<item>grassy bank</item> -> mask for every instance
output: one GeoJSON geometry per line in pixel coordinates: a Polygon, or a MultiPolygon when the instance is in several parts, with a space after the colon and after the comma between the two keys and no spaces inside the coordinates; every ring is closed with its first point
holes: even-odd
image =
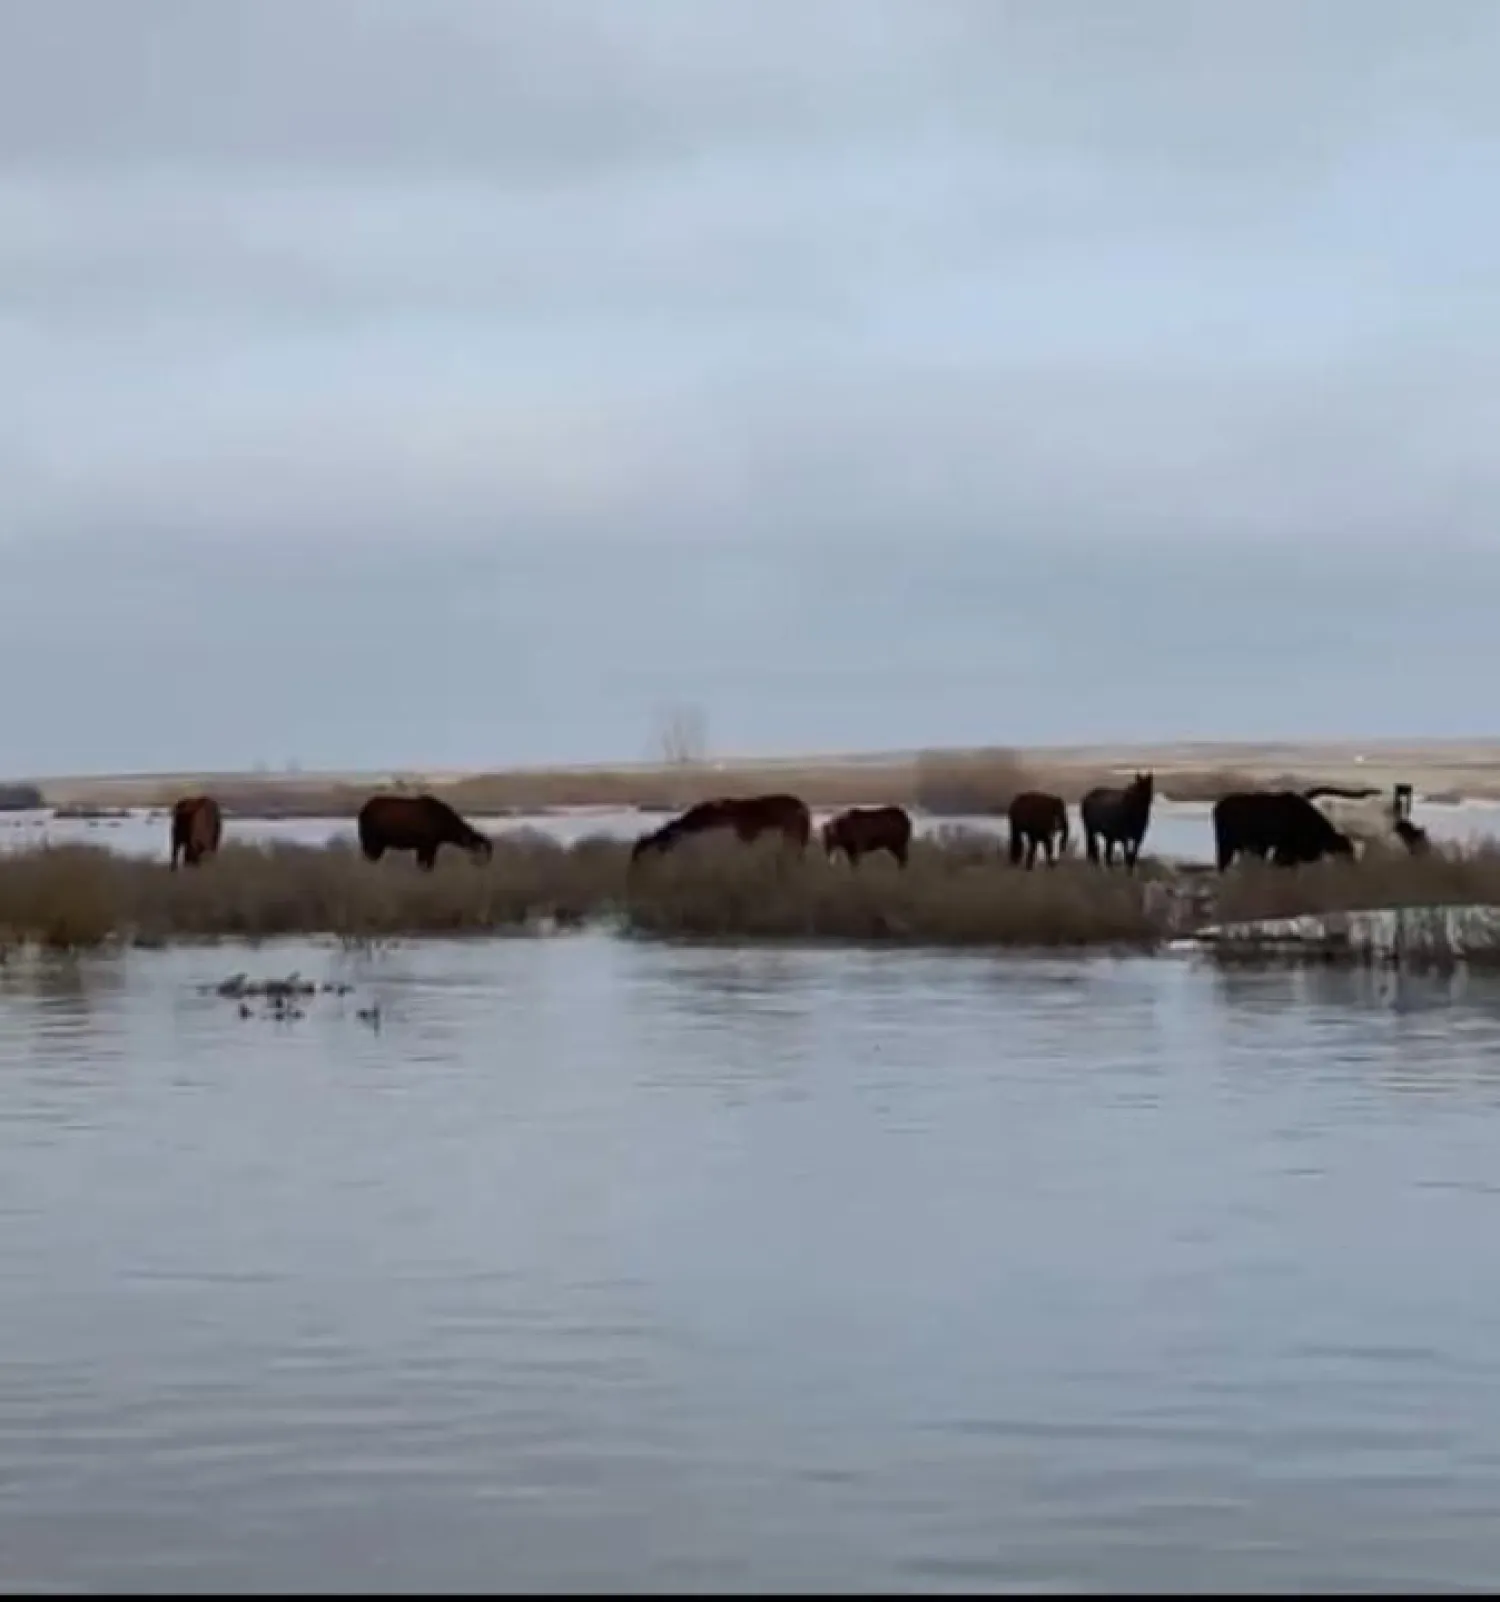
{"type": "Polygon", "coordinates": [[[1268,869],[1239,870],[1222,879],[1145,860],[1137,877],[1101,872],[1075,859],[1028,874],[1004,862],[1000,836],[952,830],[916,843],[906,873],[884,859],[870,859],[856,873],[812,850],[801,860],[781,856],[773,844],[748,849],[728,840],[703,840],[630,871],[627,843],[598,836],[567,847],[529,830],[501,835],[487,867],[445,853],[435,874],[421,874],[408,859],[369,864],[350,846],[230,845],[202,869],[172,874],[162,862],[125,858],[91,846],[49,847],[0,856],[0,945],[33,942],[56,948],[85,948],[113,940],[149,944],[195,939],[330,935],[351,939],[514,932],[600,921],[641,936],[903,942],[953,946],[1146,948],[1202,924],[1361,907],[1500,901],[1500,852],[1442,852],[1424,860],[1395,855],[1286,873],[1268,869]]]}

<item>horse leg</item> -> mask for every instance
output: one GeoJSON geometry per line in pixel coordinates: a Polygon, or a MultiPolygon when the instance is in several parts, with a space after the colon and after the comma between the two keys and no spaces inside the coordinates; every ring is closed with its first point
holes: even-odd
{"type": "Polygon", "coordinates": [[[1009,860],[1012,866],[1017,865],[1021,862],[1023,851],[1023,843],[1021,831],[1013,823],[1010,828],[1009,847],[1009,860]]]}
{"type": "Polygon", "coordinates": [[[418,866],[425,871],[430,872],[434,871],[437,854],[437,848],[433,846],[424,846],[419,848],[416,853],[418,866]]]}
{"type": "Polygon", "coordinates": [[[1100,862],[1100,857],[1097,834],[1092,827],[1087,827],[1085,831],[1086,854],[1088,862],[1097,866],[1100,862]]]}

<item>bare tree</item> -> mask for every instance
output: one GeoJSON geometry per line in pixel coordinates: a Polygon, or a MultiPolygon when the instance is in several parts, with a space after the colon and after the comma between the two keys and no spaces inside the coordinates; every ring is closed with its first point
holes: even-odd
{"type": "Polygon", "coordinates": [[[700,706],[676,705],[664,711],[659,720],[654,745],[657,759],[666,765],[680,767],[697,766],[705,761],[708,749],[706,716],[700,706]]]}

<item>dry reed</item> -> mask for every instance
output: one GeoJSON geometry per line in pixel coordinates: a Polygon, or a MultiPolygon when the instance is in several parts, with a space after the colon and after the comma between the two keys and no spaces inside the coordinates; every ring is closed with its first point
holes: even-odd
{"type": "Polygon", "coordinates": [[[1458,905],[1500,905],[1500,845],[1487,843],[1474,847],[1439,847],[1422,856],[1412,856],[1403,849],[1372,845],[1354,862],[1332,860],[1290,872],[1258,863],[1239,865],[1223,879],[1214,900],[1214,914],[1220,921],[1234,922],[1379,908],[1458,905]]]}
{"type": "Polygon", "coordinates": [[[1005,862],[1003,831],[946,830],[915,842],[907,871],[883,857],[867,858],[856,871],[813,848],[800,858],[768,840],[748,847],[723,836],[687,842],[675,853],[629,866],[629,842],[598,836],[567,846],[525,828],[498,832],[488,866],[446,850],[430,875],[404,857],[370,865],[347,841],[321,847],[231,843],[200,869],[171,873],[163,861],[126,857],[92,845],[51,846],[0,855],[0,946],[28,941],[64,949],[116,941],[157,944],[172,940],[331,935],[352,939],[515,932],[599,922],[642,936],[873,941],[1008,947],[1149,947],[1203,924],[1372,907],[1500,902],[1500,850],[1437,850],[1425,859],[1375,851],[1356,864],[1333,863],[1291,872],[1250,865],[1222,877],[1143,859],[1137,875],[1097,870],[1072,855],[1055,869],[1019,870],[1005,862]]]}

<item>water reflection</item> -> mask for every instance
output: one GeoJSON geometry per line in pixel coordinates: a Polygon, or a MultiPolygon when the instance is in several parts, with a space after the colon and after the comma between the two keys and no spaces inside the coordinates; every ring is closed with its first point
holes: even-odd
{"type": "Polygon", "coordinates": [[[1500,1014],[1494,986],[1320,971],[1229,972],[1184,962],[678,947],[586,937],[342,951],[333,946],[189,949],[0,971],[0,1222],[0,1585],[208,1588],[986,1588],[1372,1588],[1487,1584],[1500,1561],[1500,1297],[1480,1271],[1500,1186],[1500,1014]],[[318,997],[296,1025],[246,1018],[204,988],[233,969],[352,981],[351,997],[318,997]],[[354,1016],[378,995],[388,1015],[378,1035],[354,1016]]]}

